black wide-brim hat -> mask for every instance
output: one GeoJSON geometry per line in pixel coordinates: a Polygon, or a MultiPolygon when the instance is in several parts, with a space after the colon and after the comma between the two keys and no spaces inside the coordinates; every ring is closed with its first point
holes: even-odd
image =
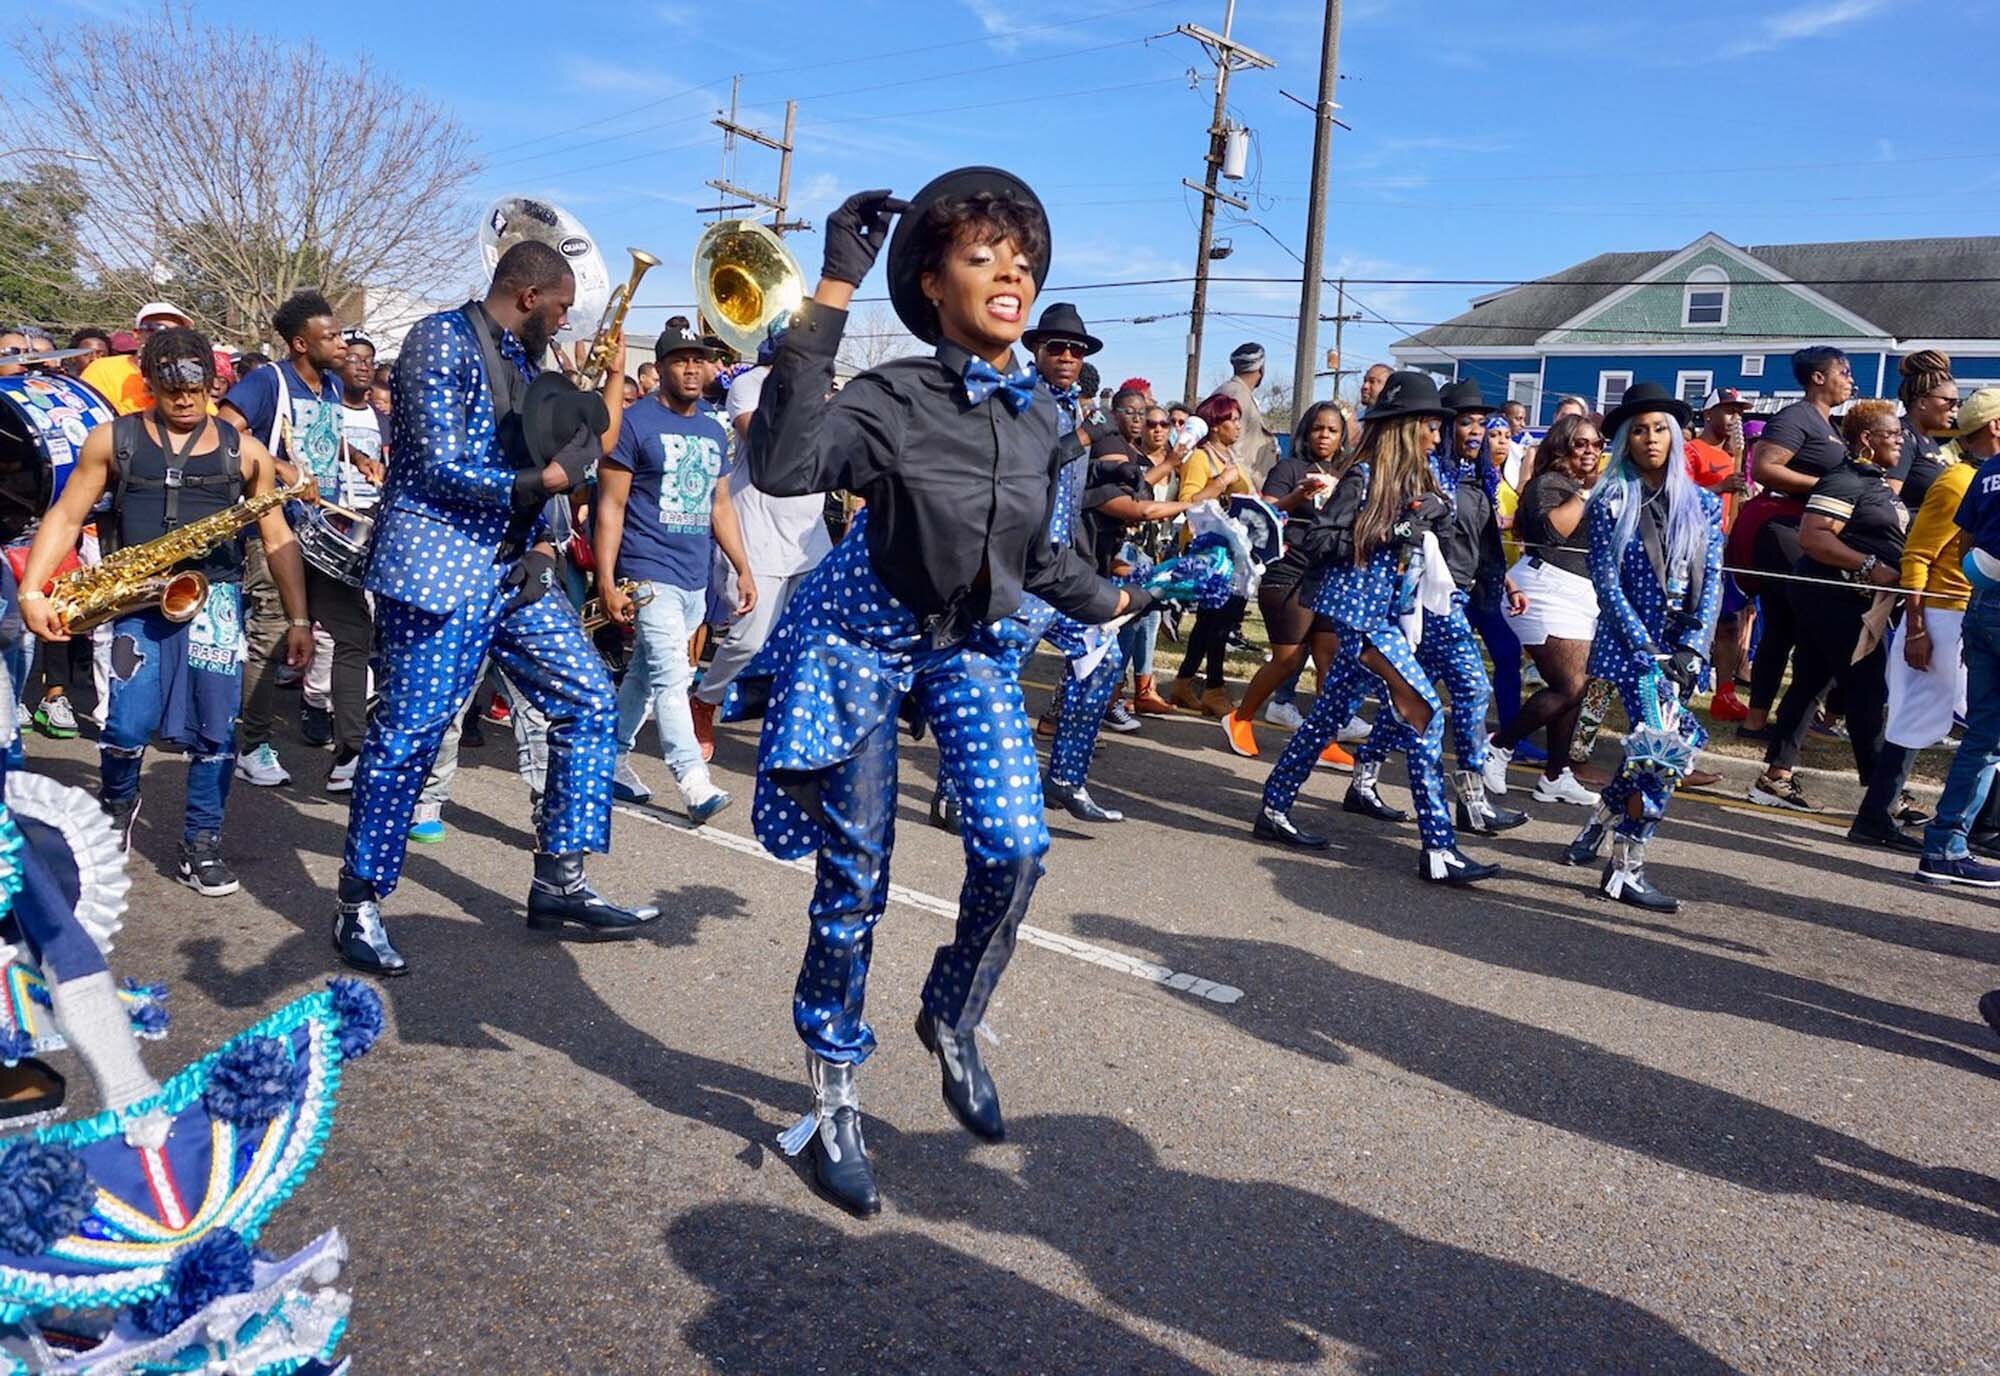
{"type": "Polygon", "coordinates": [[[1498,409],[1496,405],[1485,401],[1480,384],[1475,379],[1461,379],[1450,384],[1443,389],[1440,395],[1441,404],[1457,416],[1469,414],[1490,414],[1498,409]]]}
{"type": "MultiPolygon", "coordinates": [[[[1044,240],[1048,238],[1046,210],[1027,183],[1007,171],[987,166],[970,166],[949,171],[933,179],[910,198],[908,208],[899,215],[887,251],[888,284],[893,308],[907,330],[926,344],[937,344],[940,334],[936,310],[922,292],[920,281],[929,233],[925,226],[929,211],[941,201],[968,198],[982,194],[1019,201],[1041,222],[1044,240]]],[[[1033,267],[1037,296],[1046,279],[1048,264],[1046,256],[1033,267]]]]}
{"type": "Polygon", "coordinates": [[[1408,417],[1435,417],[1441,420],[1450,418],[1453,413],[1441,400],[1435,381],[1429,374],[1418,371],[1399,371],[1391,374],[1372,405],[1367,409],[1362,418],[1364,424],[1408,417]]]}
{"type": "Polygon", "coordinates": [[[559,453],[583,437],[596,446],[603,431],[609,427],[609,414],[601,395],[580,389],[560,371],[551,370],[540,373],[530,384],[519,409],[523,441],[529,458],[537,466],[546,465],[559,453]]]}
{"type": "Polygon", "coordinates": [[[1055,302],[1046,308],[1035,326],[1022,334],[1022,344],[1030,350],[1038,350],[1042,342],[1049,339],[1071,339],[1083,344],[1085,357],[1099,352],[1103,346],[1102,341],[1087,332],[1077,307],[1070,302],[1055,302]]]}
{"type": "Polygon", "coordinates": [[[1637,383],[1627,388],[1620,403],[1605,416],[1602,429],[1607,436],[1615,435],[1618,428],[1634,416],[1657,412],[1672,415],[1685,432],[1692,425],[1693,409],[1684,401],[1674,396],[1662,383],[1646,381],[1637,383]]]}

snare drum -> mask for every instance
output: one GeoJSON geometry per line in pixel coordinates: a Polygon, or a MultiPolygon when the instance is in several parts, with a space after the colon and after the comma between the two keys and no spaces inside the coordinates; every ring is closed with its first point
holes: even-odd
{"type": "Polygon", "coordinates": [[[373,518],[343,510],[312,506],[304,506],[294,532],[305,562],[331,578],[354,587],[361,587],[372,535],[373,518]]]}

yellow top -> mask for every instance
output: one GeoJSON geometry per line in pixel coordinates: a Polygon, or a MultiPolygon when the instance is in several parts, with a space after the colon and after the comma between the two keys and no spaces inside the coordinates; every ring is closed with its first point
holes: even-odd
{"type": "Polygon", "coordinates": [[[1955,523],[1955,515],[1979,465],[1960,460],[1951,464],[1934,480],[1908,530],[1901,559],[1899,586],[1904,590],[1932,593],[1924,602],[1926,610],[1965,611],[1972,590],[1961,566],[1966,551],[1965,532],[1955,523]]]}
{"type": "MultiPolygon", "coordinates": [[[[1180,469],[1176,500],[1189,501],[1214,480],[1221,468],[1206,445],[1198,445],[1185,459],[1180,469]]],[[[1255,491],[1239,467],[1237,479],[1222,494],[1251,494],[1255,491]]],[[[1191,527],[1182,527],[1179,544],[1184,548],[1191,542],[1193,535],[1191,527]]]]}

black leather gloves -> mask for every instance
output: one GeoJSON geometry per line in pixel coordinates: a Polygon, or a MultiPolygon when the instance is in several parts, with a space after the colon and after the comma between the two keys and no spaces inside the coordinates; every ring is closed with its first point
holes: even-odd
{"type": "Polygon", "coordinates": [[[859,286],[864,279],[887,241],[893,217],[908,208],[908,202],[895,198],[887,188],[855,193],[827,217],[824,228],[823,277],[859,286]]]}

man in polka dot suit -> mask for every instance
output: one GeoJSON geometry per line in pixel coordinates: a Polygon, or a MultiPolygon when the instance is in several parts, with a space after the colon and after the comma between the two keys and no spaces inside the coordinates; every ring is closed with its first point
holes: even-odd
{"type": "MultiPolygon", "coordinates": [[[[583,874],[583,853],[608,849],[611,778],[615,759],[613,689],[566,598],[544,596],[555,583],[556,554],[542,538],[541,510],[550,497],[577,484],[602,452],[599,434],[610,413],[569,406],[570,425],[550,420],[565,403],[590,400],[528,385],[575,296],[575,279],[559,252],[530,240],[503,254],[485,300],[425,318],[407,334],[396,368],[392,455],[365,582],[377,600],[377,646],[384,674],[355,780],[333,941],[342,961],[370,973],[399,976],[409,968],[382,925],[379,906],[399,882],[414,807],[446,729],[489,655],[549,723],[547,776],[526,918],[531,927],[561,931],[572,924],[601,939],[632,936],[658,916],[657,908],[623,909],[594,894],[583,874]],[[546,411],[536,405],[546,391],[555,403],[546,411]]],[[[614,370],[605,396],[619,396],[622,379],[614,370]]]]}

